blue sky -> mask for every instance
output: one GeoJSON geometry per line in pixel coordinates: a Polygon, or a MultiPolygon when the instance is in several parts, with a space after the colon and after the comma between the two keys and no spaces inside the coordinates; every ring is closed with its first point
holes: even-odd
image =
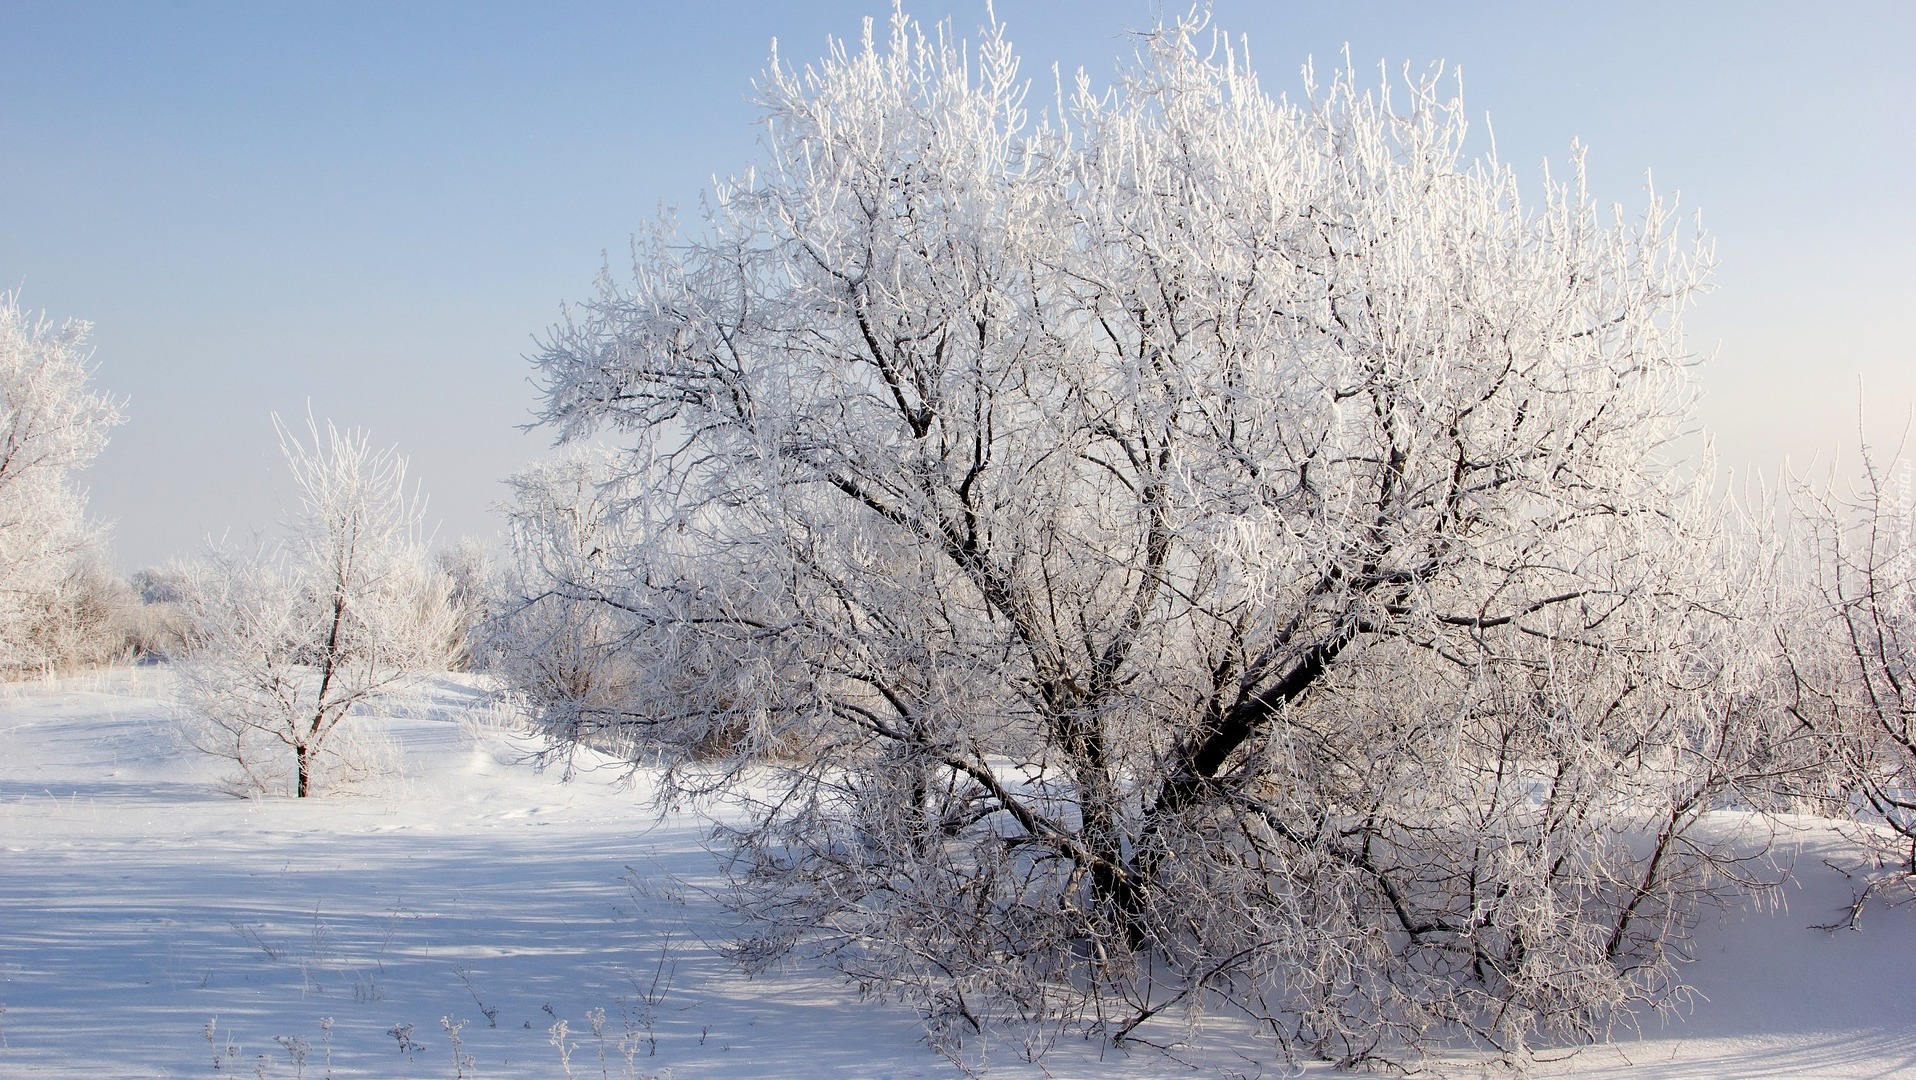
{"type": "MultiPolygon", "coordinates": [[[[0,9],[0,283],[30,309],[94,321],[99,383],[130,400],[127,423],[86,478],[95,513],[115,522],[115,560],[132,569],[273,523],[282,486],[269,415],[313,412],[402,447],[430,498],[441,540],[493,531],[499,479],[547,447],[548,434],[519,432],[536,399],[523,356],[566,301],[588,296],[594,274],[666,203],[693,209],[713,177],[753,163],[756,134],[749,90],[775,36],[788,61],[819,55],[828,35],[852,36],[881,3],[201,3],[120,4],[9,0],[0,9]]],[[[1267,89],[1295,93],[1306,56],[1330,63],[1348,42],[1355,63],[1461,64],[1469,114],[1493,122],[1501,155],[1528,178],[1580,137],[1589,147],[1592,186],[1602,198],[1641,205],[1645,171],[1702,215],[1720,257],[1716,291],[1689,318],[1708,424],[1728,466],[1768,470],[1855,445],[1861,383],[1874,442],[1894,443],[1916,398],[1915,62],[1916,6],[1903,3],[1216,3],[1215,24],[1246,37],[1267,89]]],[[[1032,76],[1048,80],[1052,61],[1104,77],[1130,48],[1125,33],[1175,4],[1002,0],[996,5],[1032,76]]],[[[971,32],[984,18],[983,3],[909,4],[908,12],[971,32]]]]}

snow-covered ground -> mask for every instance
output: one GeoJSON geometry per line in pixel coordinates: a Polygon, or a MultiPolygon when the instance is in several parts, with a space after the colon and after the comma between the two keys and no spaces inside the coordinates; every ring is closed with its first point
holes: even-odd
{"type": "MultiPolygon", "coordinates": [[[[718,952],[732,934],[712,897],[718,874],[697,815],[654,816],[645,789],[586,759],[571,780],[530,768],[528,740],[486,720],[483,696],[454,679],[432,681],[387,724],[406,774],[383,789],[311,800],[234,798],[219,791],[220,764],[184,748],[173,733],[167,672],[144,667],[0,689],[0,1077],[274,1076],[575,1077],[943,1077],[957,1070],[924,1047],[909,1011],[865,1000],[826,973],[801,970],[745,979],[718,952]],[[568,1065],[552,1036],[558,1021],[567,1024],[568,1065]]],[[[1811,824],[1796,836],[1798,880],[1782,909],[1730,911],[1705,923],[1686,975],[1701,993],[1688,1020],[1537,1067],[1539,1075],[1575,1077],[1916,1076],[1916,909],[1869,910],[1858,933],[1809,929],[1838,915],[1851,886],[1823,861],[1848,858],[1840,837],[1811,824]]],[[[1287,1074],[1269,1048],[1227,1033],[1176,1059],[1067,1041],[1043,1061],[1053,1077],[1287,1074]]],[[[989,1058],[993,1076],[1044,1076],[1007,1046],[989,1058]]],[[[1452,1073],[1493,1075],[1497,1067],[1457,1066],[1452,1073]]]]}

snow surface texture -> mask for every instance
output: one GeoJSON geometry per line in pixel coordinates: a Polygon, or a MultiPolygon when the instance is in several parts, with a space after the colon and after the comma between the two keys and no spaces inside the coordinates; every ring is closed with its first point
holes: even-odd
{"type": "MultiPolygon", "coordinates": [[[[618,766],[582,758],[571,781],[526,763],[535,744],[510,728],[467,681],[431,679],[383,724],[403,766],[403,778],[380,789],[308,800],[236,798],[220,793],[221,764],[184,748],[174,733],[171,675],[157,668],[0,688],[0,1077],[331,1077],[938,1077],[957,1070],[925,1048],[909,1011],[865,1000],[828,973],[802,970],[744,978],[719,952],[735,932],[714,900],[718,863],[702,842],[710,821],[689,812],[658,819],[643,784],[622,785],[618,766]],[[563,1020],[569,1063],[553,1041],[563,1020]]],[[[1854,861],[1852,849],[1828,827],[1809,823],[1789,839],[1799,876],[1781,909],[1731,911],[1705,920],[1686,976],[1701,994],[1688,1020],[1534,1066],[1541,1077],[1916,1077],[1916,909],[1870,909],[1859,932],[1809,929],[1840,916],[1852,884],[1826,862],[1854,861]]],[[[1166,1054],[1063,1041],[1043,1060],[1051,1076],[1296,1075],[1269,1046],[1218,1025],[1196,1049],[1166,1054]]],[[[1044,1076],[1003,1043],[990,1049],[992,1076],[1044,1076]]],[[[1504,1075],[1501,1067],[1451,1063],[1450,1075],[1504,1075]]]]}

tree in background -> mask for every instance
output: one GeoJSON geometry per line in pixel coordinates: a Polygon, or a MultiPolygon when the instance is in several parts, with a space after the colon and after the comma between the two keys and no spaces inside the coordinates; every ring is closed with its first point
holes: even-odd
{"type": "Polygon", "coordinates": [[[429,565],[421,533],[423,505],[405,486],[405,461],[392,450],[373,451],[365,434],[309,423],[310,445],[279,425],[280,443],[300,498],[281,544],[261,552],[221,552],[191,570],[182,590],[189,629],[180,670],[190,735],[197,746],[239,764],[241,787],[257,791],[286,790],[306,798],[329,768],[353,766],[342,729],[353,714],[370,707],[414,673],[443,666],[456,638],[457,615],[448,601],[448,580],[429,565]]]}
{"type": "Polygon", "coordinates": [[[530,567],[526,595],[602,612],[617,635],[576,655],[613,658],[632,683],[557,729],[666,754],[679,787],[730,791],[751,813],[729,833],[743,906],[760,919],[747,959],[827,953],[862,984],[911,997],[946,1045],[1007,1017],[1128,1037],[1153,1020],[1233,1007],[1300,1052],[1352,1063],[1458,1033],[1518,1055],[1529,1040],[1598,1038],[1633,1002],[1667,1002],[1676,982],[1667,950],[1714,879],[1737,868],[1700,820],[1762,779],[1776,743],[1740,612],[1756,571],[1728,555],[1708,492],[1672,459],[1693,418],[1679,315],[1702,284],[1708,257],[1655,199],[1635,222],[1599,210],[1575,165],[1527,207],[1507,166],[1462,158],[1463,110],[1428,78],[1366,92],[1347,70],[1295,103],[1267,96],[1238,55],[1188,22],[1158,28],[1116,88],[1062,87],[1056,111],[1034,116],[1001,27],[969,47],[896,14],[888,34],[764,76],[767,160],[717,191],[701,239],[678,241],[667,224],[635,250],[635,277],[576,310],[538,354],[547,420],[569,438],[616,431],[628,447],[586,501],[521,500],[542,536],[587,529],[618,537],[530,567]]]}
{"type": "Polygon", "coordinates": [[[121,422],[120,405],[91,389],[85,342],[89,325],[71,320],[58,327],[23,315],[13,294],[0,295],[0,671],[18,672],[65,662],[80,654],[91,655],[99,607],[106,599],[97,560],[100,530],[86,519],[84,495],[73,485],[72,476],[102,451],[110,428],[121,422]]]}

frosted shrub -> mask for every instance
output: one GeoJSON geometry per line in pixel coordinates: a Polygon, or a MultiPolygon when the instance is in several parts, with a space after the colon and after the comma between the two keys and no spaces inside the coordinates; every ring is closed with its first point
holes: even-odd
{"type": "Polygon", "coordinates": [[[1829,745],[1832,769],[1825,795],[1833,797],[1836,813],[1858,816],[1873,829],[1890,872],[1871,881],[1859,897],[1855,918],[1869,893],[1888,883],[1916,884],[1916,509],[1909,461],[1887,470],[1864,453],[1862,481],[1846,494],[1834,479],[1824,485],[1798,484],[1793,491],[1799,550],[1792,552],[1810,573],[1798,607],[1779,618],[1779,634],[1789,660],[1793,694],[1790,714],[1829,745]]]}
{"type": "Polygon", "coordinates": [[[638,486],[617,459],[595,450],[579,450],[523,472],[510,481],[515,497],[509,509],[512,551],[495,611],[480,632],[487,666],[561,745],[587,744],[640,757],[668,746],[705,754],[724,744],[724,734],[696,715],[653,724],[641,699],[660,682],[694,666],[694,659],[683,655],[657,656],[627,648],[634,635],[645,633],[648,615],[619,601],[630,589],[628,552],[647,541],[638,486]]]}
{"type": "Polygon", "coordinates": [[[454,615],[450,639],[446,647],[449,665],[457,670],[469,670],[476,666],[475,653],[482,647],[478,639],[479,628],[494,601],[495,571],[486,547],[474,537],[462,537],[454,546],[436,552],[433,559],[435,567],[444,578],[448,589],[448,602],[454,615]]]}

